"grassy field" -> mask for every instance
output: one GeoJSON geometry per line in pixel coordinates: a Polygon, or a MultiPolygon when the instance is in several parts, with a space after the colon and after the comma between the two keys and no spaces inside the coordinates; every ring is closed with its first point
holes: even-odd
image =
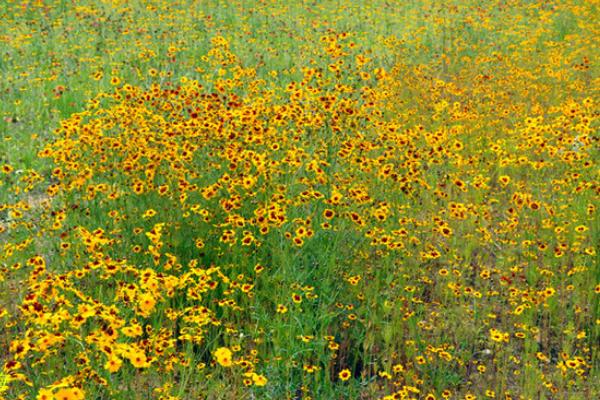
{"type": "Polygon", "coordinates": [[[3,0],[0,5],[0,385],[0,399],[74,400],[83,399],[590,399],[600,398],[599,133],[599,1],[567,0],[540,2],[522,0],[458,1],[249,1],[3,0]]]}

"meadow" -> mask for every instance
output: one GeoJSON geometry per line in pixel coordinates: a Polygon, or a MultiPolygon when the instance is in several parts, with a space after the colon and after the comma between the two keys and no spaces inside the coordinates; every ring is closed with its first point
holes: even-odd
{"type": "Polygon", "coordinates": [[[600,1],[596,0],[383,1],[163,0],[3,0],[0,5],[0,367],[0,399],[72,400],[93,399],[324,399],[600,399],[600,353],[599,74],[600,1]]]}

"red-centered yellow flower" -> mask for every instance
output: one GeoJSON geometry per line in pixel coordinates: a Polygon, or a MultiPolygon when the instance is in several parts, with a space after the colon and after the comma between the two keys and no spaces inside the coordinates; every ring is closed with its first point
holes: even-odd
{"type": "Polygon", "coordinates": [[[50,389],[40,389],[36,398],[36,400],[52,400],[54,399],[54,395],[50,389]]]}
{"type": "Polygon", "coordinates": [[[142,315],[149,315],[152,311],[156,305],[156,301],[153,295],[149,293],[145,293],[141,295],[140,294],[138,301],[139,308],[141,312],[142,315]]]}
{"type": "Polygon", "coordinates": [[[277,313],[279,313],[283,314],[287,313],[288,309],[285,305],[279,304],[277,306],[277,313]]]}
{"type": "Polygon", "coordinates": [[[262,375],[254,374],[253,374],[252,378],[255,385],[260,387],[265,386],[268,381],[267,378],[262,375]]]}
{"type": "Polygon", "coordinates": [[[61,388],[54,394],[53,399],[56,400],[84,400],[85,396],[84,392],[78,388],[61,388]]]}
{"type": "Polygon", "coordinates": [[[156,211],[153,209],[147,209],[143,215],[143,218],[150,218],[156,215],[156,211]]]}
{"type": "Polygon", "coordinates": [[[346,381],[351,378],[351,373],[349,369],[343,369],[343,370],[339,372],[338,376],[340,380],[345,381],[346,381]]]}
{"type": "Polygon", "coordinates": [[[323,216],[324,218],[329,220],[333,218],[335,216],[335,212],[333,210],[329,209],[325,209],[323,212],[323,216]]]}
{"type": "Polygon", "coordinates": [[[220,347],[214,352],[214,356],[217,361],[220,365],[225,367],[229,367],[233,364],[232,359],[232,353],[230,349],[226,347],[220,347]]]}
{"type": "Polygon", "coordinates": [[[296,293],[292,293],[292,299],[294,303],[298,304],[302,302],[302,296],[296,293]]]}
{"type": "Polygon", "coordinates": [[[145,368],[149,366],[150,364],[146,356],[143,352],[142,352],[137,351],[129,355],[129,359],[132,365],[136,368],[145,368]]]}
{"type": "Polygon", "coordinates": [[[113,373],[117,372],[120,368],[122,364],[122,360],[119,358],[115,356],[111,356],[107,361],[104,366],[105,369],[112,373],[113,373]]]}
{"type": "Polygon", "coordinates": [[[509,336],[509,334],[507,333],[502,332],[493,328],[489,329],[490,337],[493,341],[500,342],[508,342],[509,336]]]}

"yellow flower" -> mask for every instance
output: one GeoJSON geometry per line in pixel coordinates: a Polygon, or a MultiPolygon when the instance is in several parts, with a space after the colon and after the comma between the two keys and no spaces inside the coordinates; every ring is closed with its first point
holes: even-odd
{"type": "Polygon", "coordinates": [[[351,373],[349,369],[344,369],[340,371],[338,375],[340,380],[345,381],[346,381],[351,377],[351,373]]]}
{"type": "Polygon", "coordinates": [[[232,364],[232,352],[226,347],[220,347],[214,352],[214,356],[219,364],[222,366],[226,367],[230,367],[232,364]]]}
{"type": "Polygon", "coordinates": [[[267,378],[262,375],[254,374],[253,374],[252,378],[255,385],[260,387],[265,386],[268,381],[267,378]]]}
{"type": "Polygon", "coordinates": [[[156,301],[154,297],[149,293],[145,293],[141,295],[140,295],[138,300],[138,304],[142,315],[149,315],[152,311],[156,305],[156,301]]]}
{"type": "Polygon", "coordinates": [[[288,310],[288,309],[285,305],[279,304],[277,306],[277,313],[285,314],[288,310]]]}
{"type": "Polygon", "coordinates": [[[85,396],[84,392],[78,388],[61,388],[54,394],[53,399],[56,400],[84,400],[85,396]]]}
{"type": "Polygon", "coordinates": [[[502,185],[503,186],[507,186],[510,182],[510,177],[505,175],[499,177],[499,180],[502,185]]]}
{"type": "Polygon", "coordinates": [[[517,315],[518,315],[522,314],[525,308],[525,306],[524,305],[520,305],[514,310],[514,314],[517,315]]]}
{"type": "Polygon", "coordinates": [[[509,333],[504,333],[500,331],[493,328],[489,330],[490,336],[490,337],[493,341],[500,342],[508,342],[509,337],[509,333]]]}
{"type": "Polygon", "coordinates": [[[146,356],[143,352],[137,351],[130,353],[128,357],[132,365],[136,368],[145,368],[149,366],[150,364],[146,356]]]}
{"type": "Polygon", "coordinates": [[[53,396],[52,390],[48,389],[40,389],[36,398],[36,400],[53,400],[54,398],[54,394],[53,396]]]}
{"type": "Polygon", "coordinates": [[[111,356],[105,364],[104,367],[107,370],[112,373],[117,372],[120,368],[122,364],[122,360],[119,358],[115,356],[111,356]]]}
{"type": "Polygon", "coordinates": [[[143,215],[143,218],[150,218],[156,215],[156,211],[153,209],[147,209],[143,215]]]}

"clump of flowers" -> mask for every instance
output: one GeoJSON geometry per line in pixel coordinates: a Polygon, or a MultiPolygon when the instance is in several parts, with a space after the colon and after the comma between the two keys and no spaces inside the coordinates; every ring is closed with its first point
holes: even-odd
{"type": "MultiPolygon", "coordinates": [[[[318,35],[309,39],[310,58],[283,70],[264,71],[261,62],[248,63],[230,38],[214,33],[207,51],[185,64],[186,39],[165,47],[159,58],[150,48],[139,49],[139,63],[164,57],[168,69],[147,65],[141,82],[114,71],[95,69],[89,78],[110,88],[89,93],[86,105],[59,118],[51,137],[37,151],[44,172],[19,168],[0,160],[0,289],[11,296],[0,297],[1,348],[0,397],[45,399],[132,398],[143,392],[157,399],[201,398],[226,392],[237,398],[345,398],[558,397],[574,393],[588,395],[598,370],[598,284],[594,266],[597,255],[598,151],[598,116],[588,55],[579,54],[586,47],[588,7],[572,8],[581,19],[578,33],[562,43],[542,26],[539,32],[530,27],[536,15],[563,27],[566,3],[553,8],[519,3],[514,36],[503,33],[513,14],[504,6],[473,9],[460,4],[439,10],[427,1],[421,8],[437,22],[428,35],[382,36],[370,47],[358,44],[364,34],[313,25],[318,35]],[[469,45],[455,32],[471,32],[477,39],[469,45]],[[432,48],[435,36],[445,45],[442,52],[432,48]],[[431,58],[419,62],[422,49],[431,58]]],[[[106,23],[128,25],[133,19],[127,6],[109,18],[93,8],[79,7],[75,17],[99,29],[106,23]]],[[[52,84],[52,95],[66,109],[72,85],[52,84]]],[[[263,3],[251,11],[275,18],[278,14],[263,3]]],[[[217,25],[210,14],[200,20],[208,30],[217,25]]],[[[119,27],[122,36],[149,31],[119,27]]]]}

